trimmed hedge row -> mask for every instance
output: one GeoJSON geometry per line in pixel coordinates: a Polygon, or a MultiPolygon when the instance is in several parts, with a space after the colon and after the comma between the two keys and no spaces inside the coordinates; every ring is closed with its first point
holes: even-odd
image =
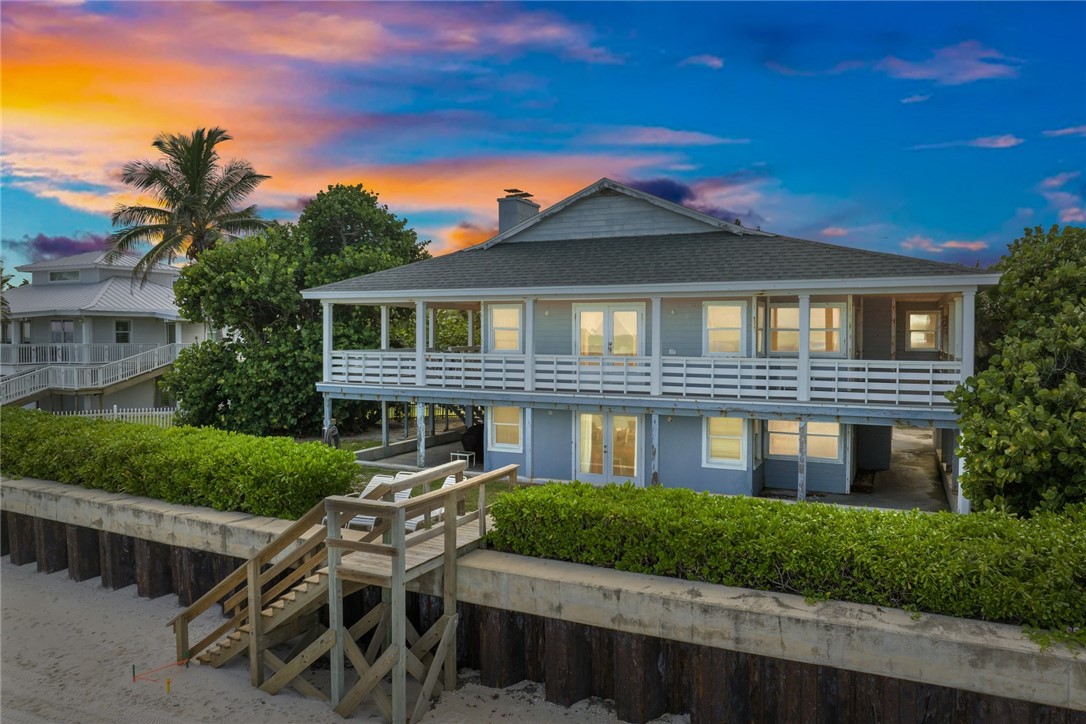
{"type": "Polygon", "coordinates": [[[164,429],[135,424],[87,419],[5,407],[0,412],[0,469],[7,476],[26,476],[158,499],[177,504],[206,506],[225,511],[238,511],[264,516],[297,519],[325,496],[348,493],[358,473],[352,454],[316,443],[299,444],[288,438],[263,438],[205,428],[179,427],[164,429]]]}
{"type": "Polygon", "coordinates": [[[494,528],[489,540],[497,549],[518,554],[725,585],[797,594],[814,599],[833,599],[1014,624],[1048,631],[1043,637],[1086,644],[1086,506],[1071,507],[1061,515],[1045,513],[1026,520],[997,512],[962,515],[872,510],[702,494],[687,490],[573,483],[520,488],[493,501],[494,528]]]}

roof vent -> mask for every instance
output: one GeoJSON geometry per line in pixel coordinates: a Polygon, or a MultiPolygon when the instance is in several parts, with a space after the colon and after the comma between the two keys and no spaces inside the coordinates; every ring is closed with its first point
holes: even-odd
{"type": "Polygon", "coordinates": [[[502,233],[514,227],[535,216],[539,213],[540,205],[530,200],[533,195],[517,188],[504,189],[506,196],[498,199],[499,215],[499,233],[502,233]]]}

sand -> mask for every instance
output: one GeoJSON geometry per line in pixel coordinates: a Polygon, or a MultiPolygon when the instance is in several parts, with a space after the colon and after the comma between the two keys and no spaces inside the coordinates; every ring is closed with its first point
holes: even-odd
{"type": "MultiPolygon", "coordinates": [[[[49,575],[36,572],[35,565],[14,566],[7,556],[0,558],[0,719],[6,724],[49,722],[111,723],[202,722],[343,722],[326,704],[302,697],[291,689],[272,697],[250,686],[246,661],[241,659],[219,669],[196,665],[145,673],[174,662],[174,639],[167,622],[179,612],[175,595],[152,600],[138,598],[134,585],[114,592],[103,588],[98,577],[81,583],[71,581],[65,571],[49,575]],[[157,681],[132,680],[132,666],[138,673],[157,681]],[[165,678],[171,678],[170,694],[166,692],[165,678]]],[[[592,699],[567,709],[545,702],[541,685],[527,682],[502,690],[478,686],[476,673],[461,671],[461,685],[456,692],[443,694],[425,720],[437,722],[587,722],[615,722],[609,703],[592,699]]],[[[375,709],[361,706],[350,721],[383,721],[375,709]]],[[[193,640],[212,628],[216,622],[207,619],[204,632],[194,626],[193,640]]],[[[666,717],[660,721],[682,721],[684,717],[666,717]]]]}

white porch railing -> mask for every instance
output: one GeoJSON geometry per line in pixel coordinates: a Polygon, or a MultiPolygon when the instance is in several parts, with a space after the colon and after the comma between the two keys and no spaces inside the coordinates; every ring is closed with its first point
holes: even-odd
{"type": "Polygon", "coordinates": [[[22,365],[43,365],[62,364],[99,365],[124,359],[163,346],[162,344],[1,344],[0,349],[0,363],[7,366],[22,365]]]}
{"type": "Polygon", "coordinates": [[[52,414],[63,416],[72,416],[135,423],[164,428],[173,426],[177,408],[119,408],[115,405],[110,409],[56,412],[52,414]]]}
{"type": "Polygon", "coordinates": [[[70,365],[52,365],[21,374],[8,376],[0,380],[0,404],[6,404],[38,393],[48,389],[72,391],[99,389],[131,379],[174,362],[179,352],[187,345],[171,344],[156,347],[124,359],[98,366],[90,367],[70,365]]]}
{"type": "MultiPolygon", "coordinates": [[[[796,401],[800,384],[797,358],[663,357],[658,362],[650,357],[585,357],[570,355],[535,355],[532,391],[605,395],[651,395],[653,377],[659,364],[661,397],[713,399],[796,401]]],[[[960,379],[960,362],[933,362],[813,359],[810,364],[810,401],[849,404],[873,404],[949,408],[944,393],[954,388],[960,379]]],[[[520,391],[527,390],[527,359],[524,355],[427,352],[425,359],[425,386],[446,389],[520,391]]],[[[331,382],[378,387],[417,386],[415,351],[411,350],[369,351],[333,351],[331,382]]]]}

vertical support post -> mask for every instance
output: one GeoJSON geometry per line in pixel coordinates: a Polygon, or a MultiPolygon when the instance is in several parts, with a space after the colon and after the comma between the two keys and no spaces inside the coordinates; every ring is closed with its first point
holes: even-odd
{"type": "Polygon", "coordinates": [[[381,415],[381,444],[383,448],[387,448],[389,444],[389,405],[387,401],[381,403],[382,412],[381,415]]]}
{"type": "Polygon", "coordinates": [[[474,334],[475,320],[475,315],[474,311],[469,309],[467,312],[467,346],[469,347],[474,346],[475,332],[474,334]]]}
{"type": "Polygon", "coordinates": [[[472,426],[474,424],[475,410],[475,406],[469,403],[465,409],[466,414],[465,419],[465,428],[472,426]]]}
{"type": "Polygon", "coordinates": [[[532,408],[524,408],[524,415],[523,446],[525,457],[526,474],[529,480],[534,479],[534,457],[533,434],[533,412],[532,408]]]}
{"type": "Polygon", "coordinates": [[[380,310],[380,347],[383,351],[389,349],[390,327],[389,305],[381,305],[380,310]]]}
{"type": "Polygon", "coordinates": [[[804,419],[799,421],[798,450],[797,500],[802,501],[806,499],[807,481],[807,421],[804,419]]]}
{"type": "Polygon", "coordinates": [[[480,352],[484,354],[489,351],[489,347],[486,317],[486,304],[481,302],[480,305],[479,321],[480,331],[480,352]]]}
{"type": "Polygon", "coordinates": [[[419,468],[425,468],[426,432],[425,407],[425,403],[421,402],[416,402],[416,407],[417,449],[416,463],[419,468]]]}
{"type": "Polygon", "coordinates": [[[330,382],[332,377],[333,326],[333,307],[332,303],[328,301],[322,302],[323,342],[322,348],[323,362],[323,382],[330,382]]]}
{"type": "Polygon", "coordinates": [[[526,298],[524,306],[524,350],[525,358],[524,381],[524,389],[529,392],[534,390],[534,378],[535,374],[534,361],[535,344],[534,340],[535,298],[526,298]]]}
{"type": "MultiPolygon", "coordinates": [[[[974,374],[975,360],[975,290],[967,290],[962,292],[962,317],[961,340],[962,349],[961,366],[961,378],[963,382],[974,374]]],[[[968,462],[962,457],[958,457],[958,490],[957,512],[962,514],[970,512],[971,504],[968,498],[964,495],[960,482],[968,462]]]]}
{"type": "MultiPolygon", "coordinates": [[[[93,341],[93,318],[89,317],[84,317],[82,320],[82,338],[83,344],[91,344],[93,341]]],[[[14,336],[12,338],[14,342],[14,336]]]]}
{"type": "MultiPolygon", "coordinates": [[[[651,359],[651,371],[650,392],[651,396],[659,396],[662,392],[662,335],[661,331],[662,317],[662,299],[658,297],[651,297],[651,313],[650,317],[651,331],[650,353],[651,359]]],[[[654,485],[656,483],[654,474],[654,485]]]]}
{"type": "Polygon", "coordinates": [[[255,557],[247,561],[247,593],[248,615],[250,627],[249,638],[249,653],[251,685],[258,688],[264,682],[264,658],[262,653],[263,641],[263,620],[261,599],[260,572],[260,565],[259,558],[255,557]]]}
{"type": "Polygon", "coordinates": [[[409,427],[410,407],[409,403],[404,403],[404,409],[403,407],[404,415],[404,423],[403,439],[409,439],[409,427]]]}
{"type": "MultiPolygon", "coordinates": [[[[450,490],[445,499],[444,504],[446,512],[444,519],[443,593],[443,616],[450,617],[457,614],[457,552],[456,537],[457,525],[456,520],[457,500],[455,490],[450,490]]],[[[450,692],[455,690],[457,682],[455,628],[452,633],[453,637],[446,651],[444,666],[444,689],[450,692]]],[[[458,473],[458,481],[463,473],[458,473]]],[[[433,665],[437,665],[436,660],[433,665]]]]}
{"type": "Polygon", "coordinates": [[[436,403],[430,403],[429,408],[430,417],[429,426],[429,433],[432,437],[436,435],[436,403]]]}
{"type": "Polygon", "coordinates": [[[651,436],[650,459],[650,485],[660,485],[659,470],[659,415],[654,412],[651,416],[651,436]]]}
{"type": "MultiPolygon", "coordinates": [[[[335,640],[330,653],[331,686],[330,699],[333,707],[338,705],[344,693],[344,666],[345,644],[343,637],[343,608],[342,583],[338,576],[337,571],[341,556],[341,550],[329,544],[327,548],[328,578],[329,625],[335,633],[335,640]]],[[[326,541],[333,541],[340,538],[339,514],[331,510],[330,506],[326,502],[326,522],[327,528],[326,541]]]]}
{"type": "Polygon", "coordinates": [[[896,297],[891,297],[891,322],[890,345],[890,359],[894,361],[897,357],[897,302],[896,297]]]}
{"type": "Polygon", "coordinates": [[[950,348],[948,351],[952,359],[960,361],[962,357],[962,310],[963,306],[960,298],[952,298],[950,302],[950,348]]]}
{"type": "Polygon", "coordinates": [[[847,297],[845,312],[846,317],[845,324],[847,339],[842,341],[842,348],[845,352],[848,359],[854,359],[856,356],[856,330],[854,304],[854,297],[850,293],[847,297]]]}
{"type": "Polygon", "coordinates": [[[420,300],[416,302],[415,324],[416,322],[415,339],[416,369],[416,385],[420,387],[425,386],[426,374],[425,366],[426,358],[426,303],[420,300]]]}
{"type": "Polygon", "coordinates": [[[323,393],[323,425],[326,430],[331,425],[332,409],[332,400],[329,393],[323,393]]]}
{"type": "Polygon", "coordinates": [[[802,402],[810,400],[810,294],[799,294],[799,340],[797,382],[797,400],[802,402]]]}
{"type": "Polygon", "coordinates": [[[432,350],[436,348],[436,311],[433,307],[427,310],[427,319],[428,323],[427,332],[427,347],[432,350]]]}
{"type": "MultiPolygon", "coordinates": [[[[391,643],[395,648],[397,653],[392,672],[392,722],[405,722],[407,716],[406,705],[406,663],[407,659],[406,638],[405,539],[405,510],[401,507],[396,509],[395,518],[392,524],[392,544],[395,550],[395,556],[392,561],[391,592],[391,643]]],[[[455,558],[455,544],[451,553],[455,558]]],[[[447,550],[446,556],[451,555],[447,550]]]]}

